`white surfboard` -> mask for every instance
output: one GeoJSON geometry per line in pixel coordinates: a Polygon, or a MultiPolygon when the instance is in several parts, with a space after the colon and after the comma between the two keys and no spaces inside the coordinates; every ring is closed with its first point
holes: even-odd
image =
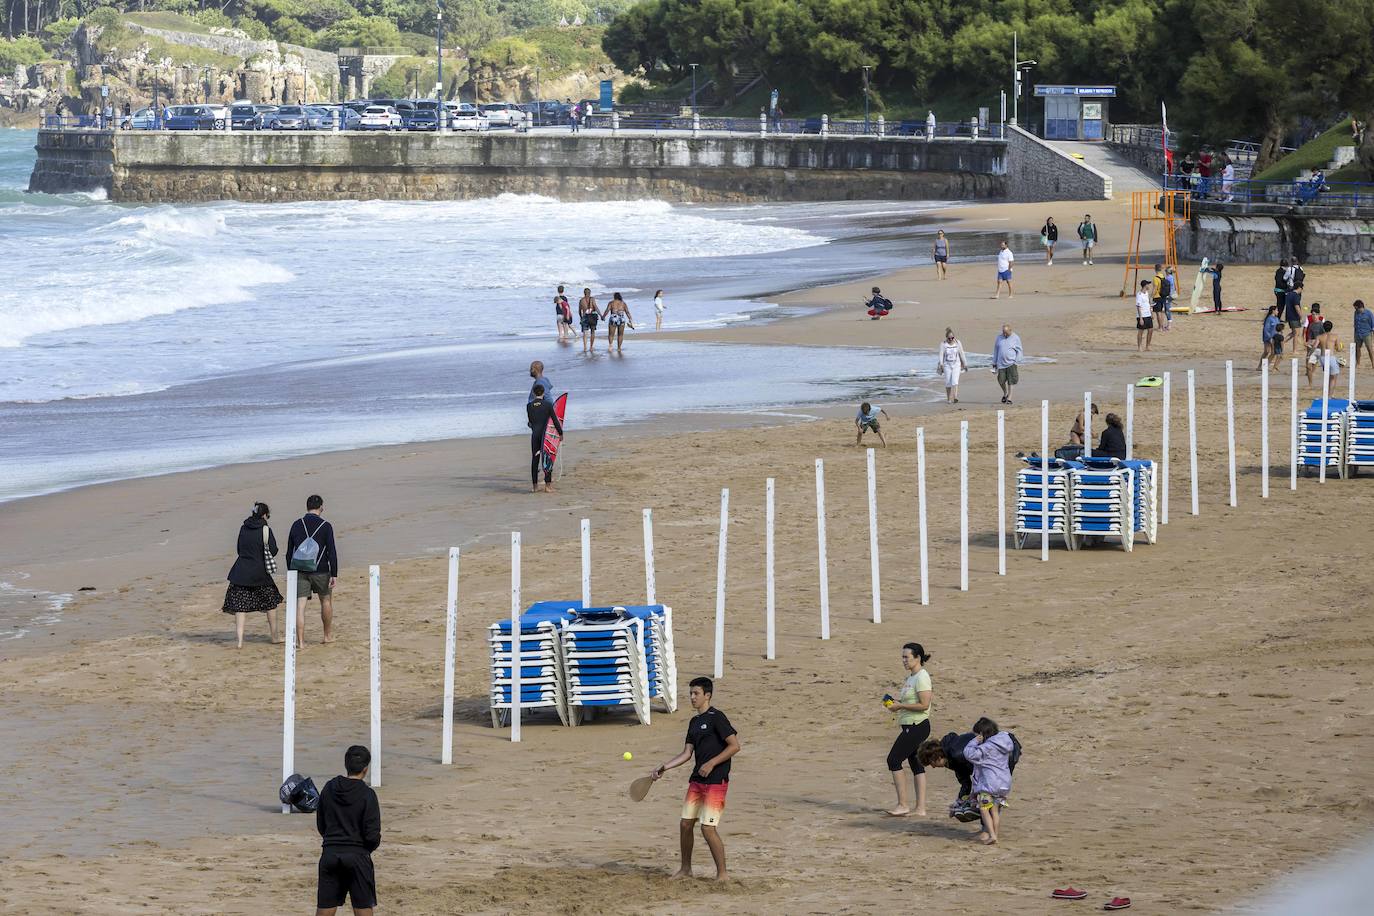
{"type": "Polygon", "coordinates": [[[1194,285],[1191,297],[1190,309],[1190,313],[1198,313],[1204,310],[1199,308],[1199,300],[1204,283],[1207,269],[1209,265],[1209,258],[1203,257],[1194,285]]]}

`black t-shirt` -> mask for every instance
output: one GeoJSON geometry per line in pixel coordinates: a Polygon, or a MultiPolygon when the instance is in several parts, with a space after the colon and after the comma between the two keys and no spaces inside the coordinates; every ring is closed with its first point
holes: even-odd
{"type": "Polygon", "coordinates": [[[690,781],[709,784],[728,783],[731,761],[727,760],[714,768],[709,776],[703,777],[699,774],[700,767],[721,753],[726,747],[726,740],[737,733],[724,713],[712,707],[691,719],[684,742],[694,747],[695,761],[690,781]]]}

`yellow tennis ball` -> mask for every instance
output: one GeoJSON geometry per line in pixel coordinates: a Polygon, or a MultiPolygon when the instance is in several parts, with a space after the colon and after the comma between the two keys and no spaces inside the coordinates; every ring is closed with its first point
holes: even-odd
{"type": "Polygon", "coordinates": [[[633,759],[633,754],[627,751],[623,753],[622,757],[624,760],[629,761],[633,759]]]}

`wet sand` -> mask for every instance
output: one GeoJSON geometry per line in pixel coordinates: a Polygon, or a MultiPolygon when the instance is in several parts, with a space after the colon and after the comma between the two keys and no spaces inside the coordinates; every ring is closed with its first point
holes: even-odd
{"type": "MultiPolygon", "coordinates": [[[[1142,912],[1216,911],[1362,836],[1370,827],[1374,628],[1357,555],[1373,500],[1368,479],[1287,482],[1287,376],[1273,388],[1271,498],[1260,500],[1257,381],[1251,360],[1272,268],[1228,268],[1228,289],[1259,307],[1255,312],[1180,318],[1150,356],[1136,355],[1130,299],[1120,299],[1121,203],[1091,203],[1108,244],[1088,270],[1066,243],[1052,269],[1019,252],[1016,299],[991,302],[991,264],[956,264],[941,285],[923,268],[876,280],[899,305],[890,318],[872,323],[854,306],[792,321],[711,332],[710,340],[928,347],[952,324],[971,350],[986,351],[1003,319],[1016,325],[1029,353],[1057,361],[1028,367],[1006,419],[1010,452],[1039,447],[1039,399],[1052,399],[1052,445],[1061,442],[1087,387],[1105,410],[1123,411],[1124,385],[1150,373],[1174,371],[1171,513],[1158,544],[1068,552],[1008,551],[1006,577],[997,576],[994,437],[998,393],[989,372],[970,374],[953,411],[921,392],[884,393],[889,447],[878,451],[883,624],[872,624],[863,451],[853,446],[852,405],[768,417],[687,418],[665,435],[637,428],[569,435],[570,462],[556,495],[526,493],[524,439],[461,441],[369,450],[108,484],[9,504],[0,518],[4,565],[53,590],[91,584],[46,634],[0,646],[5,869],[0,884],[7,912],[247,913],[310,907],[317,845],[312,818],[279,816],[281,656],[259,621],[242,653],[232,649],[232,621],[218,610],[235,527],[255,497],[273,502],[280,537],[307,491],[325,492],[345,565],[336,602],[339,642],[301,653],[297,767],[322,782],[338,771],[344,746],[367,739],[366,563],[383,566],[384,844],[377,857],[381,903],[395,913],[873,912],[914,905],[950,912],[971,900],[1012,912],[1044,912],[1050,888],[1088,888],[1092,904],[1123,894],[1142,912]],[[533,716],[519,746],[487,725],[484,626],[509,613],[508,531],[525,532],[524,596],[529,602],[578,592],[578,518],[593,519],[594,601],[642,600],[639,509],[654,507],[659,596],[675,608],[680,683],[710,669],[719,488],[732,489],[725,668],[716,699],[742,733],[723,829],[733,881],[672,883],[683,769],[636,806],[623,795],[631,779],[679,750],[688,707],[638,728],[619,718],[572,730],[533,716]],[[956,784],[943,770],[930,774],[930,818],[882,819],[893,792],[883,761],[896,726],[877,698],[900,683],[899,646],[914,638],[932,651],[935,735],[989,715],[1016,732],[1026,749],[997,849],[971,843],[973,830],[941,816],[956,784]],[[455,766],[438,765],[445,552],[462,546],[455,766]],[[763,659],[763,492],[767,476],[778,484],[778,660],[763,659]],[[813,458],[826,459],[832,639],[818,640],[813,458]],[[958,591],[957,436],[961,419],[971,424],[971,590],[958,591]],[[915,426],[926,428],[931,570],[929,607],[917,600],[915,426]],[[1228,507],[1222,360],[1237,359],[1238,507],[1228,507]],[[1198,370],[1200,515],[1189,516],[1184,368],[1198,370]]],[[[1309,270],[1308,300],[1343,302],[1342,326],[1366,274],[1344,268],[1309,270]]],[[[1159,392],[1141,390],[1136,404],[1136,452],[1159,456],[1159,392]]],[[[969,208],[963,218],[1039,226],[1045,205],[969,208]]],[[[868,281],[787,296],[795,304],[855,303],[868,281]]],[[[1065,236],[1085,205],[1054,206],[1065,236]]]]}

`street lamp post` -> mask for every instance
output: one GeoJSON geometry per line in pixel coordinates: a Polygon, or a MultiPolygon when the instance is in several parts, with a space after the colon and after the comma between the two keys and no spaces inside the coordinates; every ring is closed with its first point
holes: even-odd
{"type": "Polygon", "coordinates": [[[865,65],[863,68],[863,82],[865,118],[864,120],[865,128],[864,132],[866,136],[869,131],[869,94],[870,74],[871,66],[865,65]]]}
{"type": "Polygon", "coordinates": [[[1022,74],[1023,70],[1027,71],[1039,63],[1035,60],[1019,60],[1018,34],[1013,31],[1013,103],[1011,125],[1018,126],[1019,100],[1021,92],[1022,74]]]}
{"type": "Polygon", "coordinates": [[[441,119],[445,113],[443,105],[443,76],[442,53],[442,22],[443,8],[440,4],[437,9],[436,34],[437,60],[437,81],[439,88],[440,114],[441,119]]]}
{"type": "Polygon", "coordinates": [[[691,108],[694,116],[697,110],[697,63],[691,63],[690,65],[692,72],[692,85],[691,108]]]}

